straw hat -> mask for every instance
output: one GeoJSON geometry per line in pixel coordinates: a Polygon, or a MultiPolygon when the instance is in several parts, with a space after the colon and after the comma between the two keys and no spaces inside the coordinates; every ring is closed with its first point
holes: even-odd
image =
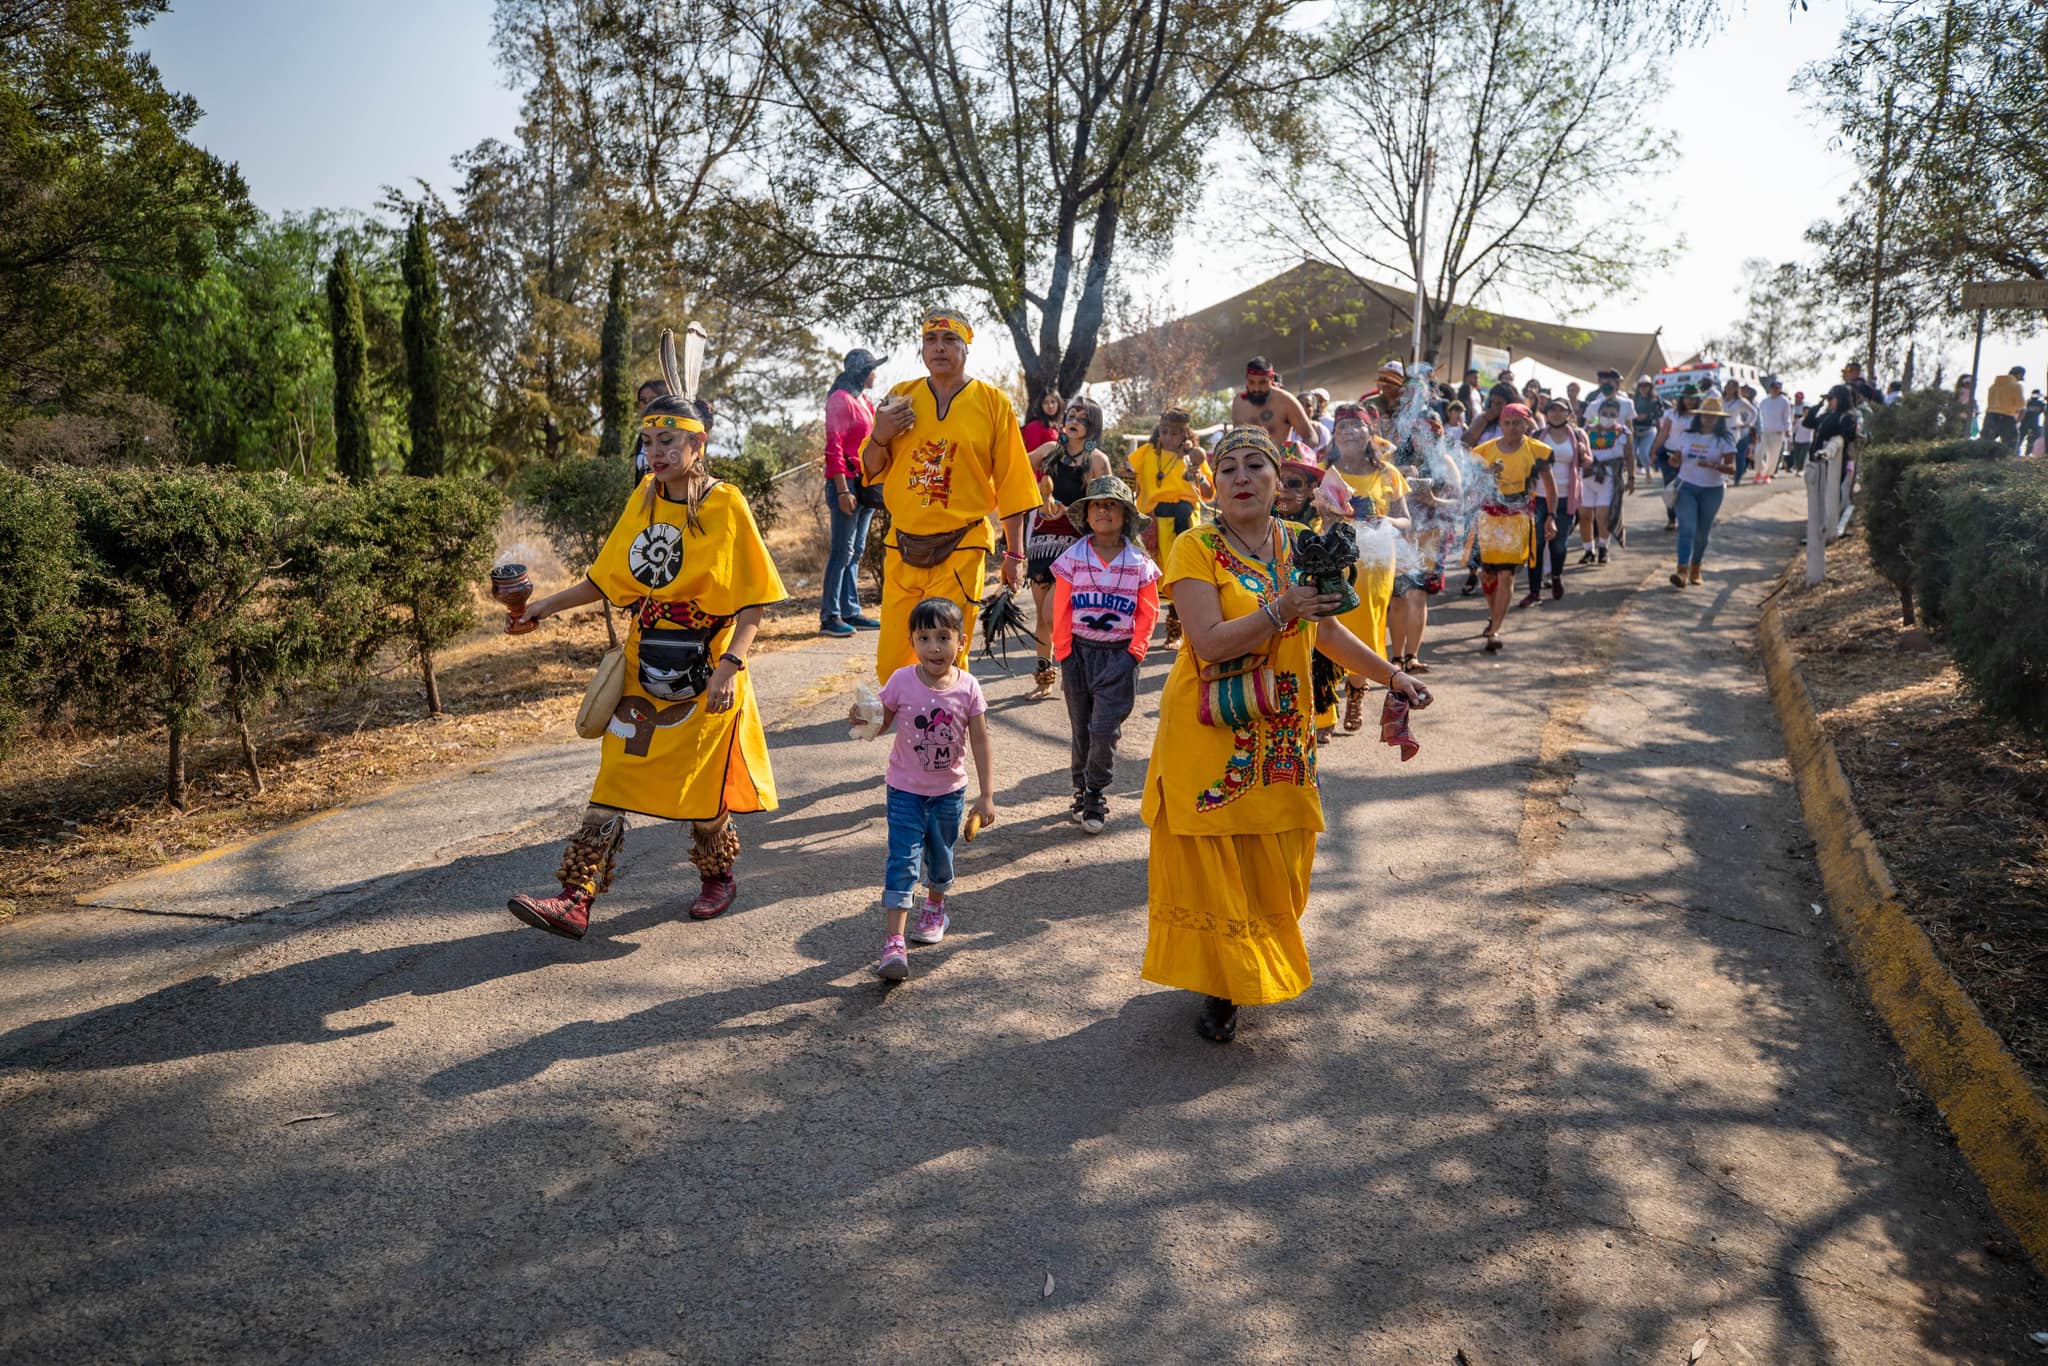
{"type": "Polygon", "coordinates": [[[1089,505],[1098,501],[1117,503],[1124,509],[1125,533],[1127,537],[1135,536],[1148,519],[1139,510],[1134,493],[1125,482],[1113,475],[1103,475],[1090,481],[1083,494],[1069,505],[1070,515],[1077,519],[1081,528],[1085,530],[1089,505]]]}
{"type": "Polygon", "coordinates": [[[1694,411],[1693,416],[1709,419],[1721,418],[1727,415],[1718,396],[1708,395],[1694,411]]]}

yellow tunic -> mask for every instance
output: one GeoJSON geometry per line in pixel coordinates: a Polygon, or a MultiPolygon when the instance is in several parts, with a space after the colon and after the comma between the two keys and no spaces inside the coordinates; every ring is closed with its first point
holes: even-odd
{"type": "Polygon", "coordinates": [[[897,669],[916,662],[909,640],[908,618],[917,602],[933,596],[951,599],[962,608],[965,627],[959,664],[965,667],[985,582],[988,553],[997,544],[987,523],[1038,508],[1042,501],[1010,400],[999,388],[971,379],[941,414],[927,378],[898,383],[889,392],[909,398],[915,417],[911,427],[890,442],[891,461],[881,475],[865,481],[881,484],[892,528],[884,560],[884,582],[877,650],[877,675],[884,683],[897,669]],[[898,533],[921,535],[950,532],[970,527],[953,556],[928,570],[908,565],[896,551],[898,533]]]}
{"type": "MultiPolygon", "coordinates": [[[[1392,555],[1374,556],[1370,553],[1375,538],[1359,535],[1358,542],[1358,605],[1339,618],[1376,656],[1387,653],[1387,605],[1394,600],[1394,561],[1392,555]]],[[[1345,487],[1378,503],[1382,517],[1392,507],[1395,499],[1408,497],[1408,477],[1390,465],[1383,465],[1362,475],[1336,471],[1345,487]]]]}
{"type": "MultiPolygon", "coordinates": [[[[1240,730],[1204,725],[1198,711],[1200,660],[1190,646],[1178,654],[1165,685],[1141,812],[1151,831],[1148,887],[1149,925],[1142,975],[1147,980],[1248,1004],[1272,1003],[1298,996],[1312,981],[1299,919],[1307,904],[1317,834],[1323,829],[1313,737],[1311,660],[1316,627],[1302,620],[1267,645],[1284,714],[1240,730]]],[[[1285,588],[1292,571],[1289,548],[1272,567],[1250,562],[1233,552],[1217,528],[1204,528],[1179,538],[1164,581],[1195,579],[1216,584],[1225,620],[1250,615],[1285,588]]]]}
{"type": "MultiPolygon", "coordinates": [[[[1493,570],[1533,564],[1536,548],[1533,522],[1529,513],[1512,507],[1505,511],[1489,511],[1488,500],[1483,499],[1475,528],[1482,566],[1493,570]]],[[[1474,448],[1473,457],[1483,470],[1498,462],[1504,468],[1494,477],[1496,494],[1518,503],[1535,491],[1529,487],[1537,472],[1553,459],[1548,445],[1526,437],[1514,451],[1505,450],[1498,439],[1474,448]]]]}
{"type": "Polygon", "coordinates": [[[688,630],[716,627],[707,648],[713,666],[733,635],[733,619],[745,608],[777,603],[787,595],[744,496],[727,483],[715,486],[699,508],[700,531],[688,530],[684,504],[658,498],[650,521],[646,500],[649,477],[633,495],[587,577],[616,606],[634,609],[645,599],[663,607],[665,618],[644,631],[636,610],[626,643],[626,679],[621,700],[604,738],[592,803],[669,819],[708,821],[725,811],[751,812],[775,809],[777,802],[762,723],[749,671],[737,674],[735,706],[722,714],[709,713],[700,697],[677,698],[658,664],[642,669],[643,636],[658,643],[688,630]]]}
{"type": "MultiPolygon", "coordinates": [[[[1160,503],[1186,502],[1195,505],[1195,515],[1190,527],[1200,524],[1201,495],[1190,479],[1186,463],[1178,453],[1162,451],[1149,442],[1139,445],[1130,458],[1139,510],[1150,517],[1160,503]]],[[[1170,520],[1161,520],[1156,526],[1160,565],[1170,564],[1173,544],[1180,533],[1170,520]]],[[[1205,456],[1197,462],[1196,470],[1204,480],[1213,480],[1213,472],[1205,456]]]]}

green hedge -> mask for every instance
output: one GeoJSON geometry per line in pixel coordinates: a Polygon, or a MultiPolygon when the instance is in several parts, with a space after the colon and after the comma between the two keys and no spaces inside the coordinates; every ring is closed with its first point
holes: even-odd
{"type": "Polygon", "coordinates": [[[1929,624],[1938,630],[1958,668],[1986,707],[2038,728],[2048,728],[2048,468],[2037,461],[2008,461],[1993,465],[1967,465],[1939,491],[1927,534],[1915,537],[1916,592],[1926,604],[1929,624]]]}
{"type": "Polygon", "coordinates": [[[1916,595],[1913,538],[1925,521],[1924,514],[1948,472],[1938,467],[1997,458],[2002,453],[1994,442],[1965,440],[1869,446],[1859,458],[1857,498],[1874,567],[1900,590],[1904,624],[1914,625],[1916,595]]]}
{"type": "Polygon", "coordinates": [[[1873,446],[1863,453],[1856,492],[1872,563],[1897,589],[1905,625],[1922,624],[1939,635],[1971,689],[1986,707],[2032,726],[2048,727],[2048,466],[2037,460],[2012,460],[1990,441],[1932,441],[1898,446],[1873,446]]]}
{"type": "Polygon", "coordinates": [[[0,476],[0,740],[28,710],[53,711],[60,697],[76,721],[116,734],[163,724],[168,731],[167,797],[183,807],[185,743],[218,712],[232,718],[252,780],[262,787],[247,718],[270,696],[299,681],[333,681],[362,668],[381,645],[394,642],[422,663],[430,708],[438,709],[432,652],[474,621],[475,594],[490,558],[503,497],[479,480],[392,478],[349,485],[184,469],[59,469],[0,476]]]}

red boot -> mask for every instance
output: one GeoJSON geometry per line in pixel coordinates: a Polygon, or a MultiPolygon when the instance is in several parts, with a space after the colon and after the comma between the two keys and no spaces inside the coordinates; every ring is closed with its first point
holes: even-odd
{"type": "Polygon", "coordinates": [[[687,912],[692,919],[709,920],[729,910],[736,900],[737,886],[733,872],[740,849],[739,837],[729,818],[714,831],[707,834],[705,825],[693,825],[693,845],[691,861],[701,875],[701,890],[687,912]]]}
{"type": "Polygon", "coordinates": [[[557,897],[543,898],[521,894],[513,896],[508,902],[508,909],[518,918],[530,925],[572,939],[581,939],[587,931],[589,909],[594,901],[594,896],[580,888],[565,890],[557,897]]]}
{"type": "Polygon", "coordinates": [[[625,828],[624,816],[615,816],[601,823],[586,822],[566,848],[558,875],[563,891],[556,897],[513,896],[507,904],[512,914],[529,925],[579,941],[587,931],[590,908],[599,894],[608,891],[625,828]]]}

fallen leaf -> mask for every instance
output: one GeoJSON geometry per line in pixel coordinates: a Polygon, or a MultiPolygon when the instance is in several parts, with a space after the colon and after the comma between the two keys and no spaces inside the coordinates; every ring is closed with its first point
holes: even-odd
{"type": "Polygon", "coordinates": [[[1698,1362],[1705,1356],[1709,1343],[1708,1337],[1702,1336],[1694,1341],[1689,1349],[1688,1362],[1698,1362]]]}
{"type": "Polygon", "coordinates": [[[1053,1275],[1048,1271],[1045,1275],[1042,1291],[1041,1298],[1049,1298],[1054,1293],[1055,1283],[1053,1275]]]}
{"type": "Polygon", "coordinates": [[[284,1128],[292,1125],[338,1117],[341,1112],[319,1112],[301,1115],[285,1121],[284,1128]]]}

